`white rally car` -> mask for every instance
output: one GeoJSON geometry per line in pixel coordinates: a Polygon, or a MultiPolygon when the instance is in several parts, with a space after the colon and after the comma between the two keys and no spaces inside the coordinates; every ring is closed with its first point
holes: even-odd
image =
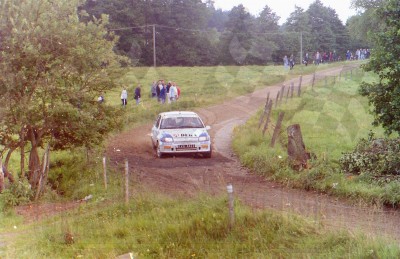
{"type": "Polygon", "coordinates": [[[196,113],[188,111],[173,111],[169,112],[164,112],[159,114],[152,128],[151,139],[153,147],[156,151],[158,157],[160,158],[165,154],[188,153],[200,153],[205,157],[210,158],[212,153],[211,139],[208,131],[211,126],[205,126],[200,117],[196,113]]]}

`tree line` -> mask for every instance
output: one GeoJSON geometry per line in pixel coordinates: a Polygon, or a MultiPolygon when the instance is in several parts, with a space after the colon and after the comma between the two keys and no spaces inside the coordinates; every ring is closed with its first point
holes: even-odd
{"type": "Polygon", "coordinates": [[[103,14],[109,15],[110,23],[108,29],[113,31],[120,37],[116,47],[116,52],[130,58],[132,64],[142,66],[153,66],[153,24],[155,28],[155,34],[157,65],[165,66],[224,65],[262,65],[281,62],[284,55],[293,55],[299,63],[301,52],[334,52],[344,55],[347,49],[369,48],[369,45],[361,40],[354,40],[348,26],[343,25],[334,9],[324,6],[320,0],[313,2],[306,11],[297,5],[284,24],[278,24],[280,18],[267,4],[258,16],[251,15],[242,5],[235,6],[229,11],[223,11],[215,8],[212,0],[203,1],[198,0],[87,0],[81,8],[83,21],[88,21],[103,14]]]}

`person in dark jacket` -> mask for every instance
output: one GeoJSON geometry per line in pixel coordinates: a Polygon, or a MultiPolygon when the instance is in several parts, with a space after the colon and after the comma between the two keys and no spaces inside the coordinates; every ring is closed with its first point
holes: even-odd
{"type": "Polygon", "coordinates": [[[140,84],[136,87],[135,91],[134,98],[136,100],[136,104],[137,106],[140,102],[141,94],[141,86],[140,84]]]}
{"type": "Polygon", "coordinates": [[[162,86],[162,84],[161,80],[159,80],[157,85],[156,90],[157,101],[160,102],[161,98],[160,94],[162,86]]]}

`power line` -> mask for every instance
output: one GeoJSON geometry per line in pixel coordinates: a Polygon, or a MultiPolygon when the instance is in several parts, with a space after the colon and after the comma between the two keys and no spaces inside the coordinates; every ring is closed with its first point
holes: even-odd
{"type": "MultiPolygon", "coordinates": [[[[147,25],[135,26],[116,28],[108,29],[111,31],[118,31],[135,29],[142,28],[152,27],[153,31],[153,66],[156,67],[156,26],[160,28],[164,28],[171,29],[177,31],[185,31],[203,33],[215,33],[215,30],[211,30],[189,29],[180,27],[176,27],[164,25],[153,24],[149,24],[147,25]]],[[[229,31],[218,32],[221,34],[247,35],[250,33],[250,34],[255,35],[281,35],[290,34],[288,35],[299,34],[300,36],[300,44],[301,48],[300,53],[300,60],[302,60],[302,51],[303,53],[302,47],[303,35],[304,33],[308,34],[312,34],[308,32],[259,32],[249,31],[245,33],[237,33],[230,31],[229,31]]]]}
{"type": "MultiPolygon", "coordinates": [[[[164,25],[154,24],[151,24],[147,25],[137,26],[125,27],[108,29],[111,31],[117,31],[133,29],[139,28],[143,28],[156,26],[160,28],[165,28],[174,30],[179,31],[202,32],[200,33],[216,33],[214,32],[216,31],[212,30],[190,29],[181,27],[176,27],[164,25]]],[[[297,32],[293,31],[285,32],[262,32],[248,31],[245,33],[235,33],[231,31],[224,31],[218,33],[225,34],[232,33],[241,35],[245,35],[249,33],[256,35],[281,35],[290,34],[312,34],[309,32],[297,32]]]]}

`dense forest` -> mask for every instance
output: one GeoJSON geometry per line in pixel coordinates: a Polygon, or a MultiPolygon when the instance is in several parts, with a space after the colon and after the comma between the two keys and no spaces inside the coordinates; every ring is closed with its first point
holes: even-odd
{"type": "Polygon", "coordinates": [[[297,6],[282,25],[277,24],[280,18],[267,4],[258,16],[251,15],[242,5],[235,6],[229,12],[214,8],[213,0],[88,0],[81,8],[80,18],[84,21],[88,21],[100,18],[103,13],[109,15],[110,24],[108,29],[116,34],[119,38],[116,49],[116,53],[128,56],[134,66],[166,65],[171,66],[234,65],[260,65],[280,63],[284,55],[293,55],[297,63],[301,61],[300,57],[304,57],[305,53],[309,53],[310,57],[317,51],[324,53],[334,52],[343,59],[347,50],[355,50],[361,48],[372,48],[359,26],[360,19],[354,16],[344,25],[333,8],[324,6],[320,0],[313,2],[306,11],[297,6]]]}

